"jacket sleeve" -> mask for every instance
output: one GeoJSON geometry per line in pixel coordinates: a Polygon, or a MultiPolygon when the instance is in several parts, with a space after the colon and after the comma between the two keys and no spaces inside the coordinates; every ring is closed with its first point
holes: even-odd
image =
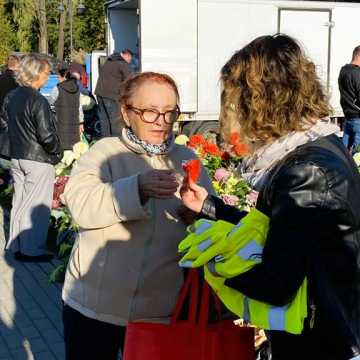
{"type": "Polygon", "coordinates": [[[7,132],[8,128],[8,123],[7,106],[9,98],[10,97],[6,96],[1,107],[0,112],[0,133],[2,133],[7,132]]]}
{"type": "Polygon", "coordinates": [[[273,182],[270,198],[271,208],[269,229],[262,256],[262,262],[256,265],[250,270],[236,277],[226,280],[225,284],[236,289],[251,298],[277,306],[282,306],[288,303],[295,294],[305,277],[307,265],[307,250],[314,246],[320,234],[329,228],[330,214],[324,205],[328,188],[326,177],[323,171],[314,165],[300,165],[291,165],[287,170],[281,171],[281,175],[273,182]]]}
{"type": "Polygon", "coordinates": [[[102,142],[98,142],[89,149],[78,161],[72,172],[62,197],[66,204],[69,208],[74,220],[81,228],[85,229],[104,228],[121,222],[151,218],[151,213],[149,209],[151,205],[151,200],[144,206],[141,205],[138,189],[138,178],[137,174],[121,178],[114,181],[112,179],[108,155],[106,155],[102,142]]]}
{"type": "Polygon", "coordinates": [[[200,217],[205,217],[212,220],[223,220],[235,224],[236,224],[248,213],[245,211],[241,211],[233,206],[227,205],[223,202],[223,200],[218,197],[213,194],[215,193],[209,193],[208,197],[205,199],[202,210],[201,209],[200,217]]]}
{"type": "Polygon", "coordinates": [[[130,70],[128,64],[123,62],[121,62],[119,69],[120,74],[123,82],[124,81],[125,81],[129,75],[130,74],[130,70]]]}
{"type": "Polygon", "coordinates": [[[36,132],[37,139],[39,143],[48,154],[55,155],[62,153],[62,149],[55,125],[54,118],[49,105],[45,98],[40,98],[35,101],[33,109],[33,115],[36,126],[36,132]]]}

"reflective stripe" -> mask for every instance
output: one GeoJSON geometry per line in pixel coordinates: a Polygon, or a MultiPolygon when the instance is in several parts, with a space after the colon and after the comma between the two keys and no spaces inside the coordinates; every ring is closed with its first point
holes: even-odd
{"type": "Polygon", "coordinates": [[[285,330],[285,317],[288,306],[283,306],[285,307],[273,307],[269,309],[268,319],[269,321],[269,329],[274,330],[285,330]]]}
{"type": "Polygon", "coordinates": [[[229,237],[230,236],[236,231],[244,224],[240,221],[237,225],[235,225],[227,235],[226,237],[229,237]]]}
{"type": "Polygon", "coordinates": [[[216,261],[214,262],[223,262],[225,260],[224,256],[220,255],[216,255],[218,256],[215,256],[214,260],[216,261]]]}
{"type": "Polygon", "coordinates": [[[245,246],[238,251],[237,255],[243,259],[246,260],[250,260],[255,257],[253,256],[260,255],[261,255],[263,251],[263,247],[260,245],[254,240],[252,240],[245,246]]]}
{"type": "Polygon", "coordinates": [[[196,228],[195,233],[198,235],[202,234],[204,232],[213,226],[213,223],[206,222],[202,222],[199,226],[200,227],[196,228]]]}
{"type": "Polygon", "coordinates": [[[222,276],[216,272],[215,266],[215,262],[212,260],[210,260],[207,264],[207,268],[210,272],[213,275],[217,277],[218,277],[222,276]]]}
{"type": "Polygon", "coordinates": [[[182,262],[179,263],[179,265],[180,267],[191,268],[192,266],[193,261],[189,260],[182,262]]]}
{"type": "Polygon", "coordinates": [[[202,252],[209,248],[213,243],[211,239],[212,238],[209,238],[205,240],[198,244],[198,247],[197,245],[198,250],[202,252]]]}

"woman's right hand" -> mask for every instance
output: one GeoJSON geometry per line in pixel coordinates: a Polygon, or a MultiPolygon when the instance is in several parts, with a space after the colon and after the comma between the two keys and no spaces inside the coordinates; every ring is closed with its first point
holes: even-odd
{"type": "Polygon", "coordinates": [[[175,193],[179,185],[176,180],[175,173],[171,170],[157,170],[153,169],[139,175],[138,180],[139,193],[141,202],[143,204],[150,198],[163,199],[167,199],[172,197],[175,193]]]}
{"type": "Polygon", "coordinates": [[[197,213],[201,212],[204,202],[208,195],[208,193],[206,189],[198,185],[190,179],[183,184],[180,190],[180,194],[184,205],[191,210],[197,213]]]}

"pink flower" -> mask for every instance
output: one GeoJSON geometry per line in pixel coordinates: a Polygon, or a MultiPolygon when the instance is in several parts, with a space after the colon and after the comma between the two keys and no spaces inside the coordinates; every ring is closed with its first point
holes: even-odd
{"type": "Polygon", "coordinates": [[[228,179],[231,174],[229,171],[224,168],[220,168],[216,170],[214,174],[214,179],[219,182],[224,182],[228,179]]]}
{"type": "Polygon", "coordinates": [[[52,202],[52,209],[57,209],[61,207],[62,205],[61,201],[58,199],[53,199],[52,202]]]}
{"type": "Polygon", "coordinates": [[[254,190],[252,190],[247,196],[247,203],[251,206],[255,207],[256,205],[257,200],[259,192],[258,192],[254,190]]]}
{"type": "Polygon", "coordinates": [[[0,186],[4,184],[5,183],[3,179],[1,177],[0,179],[0,186]]]}
{"type": "Polygon", "coordinates": [[[237,196],[233,195],[223,195],[223,197],[222,197],[225,204],[233,206],[236,206],[238,204],[239,200],[239,198],[237,196]]]}

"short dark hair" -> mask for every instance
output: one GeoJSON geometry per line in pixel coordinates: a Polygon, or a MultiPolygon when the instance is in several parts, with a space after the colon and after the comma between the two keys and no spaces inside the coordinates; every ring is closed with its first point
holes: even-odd
{"type": "Polygon", "coordinates": [[[12,54],[8,56],[7,62],[7,66],[8,68],[12,68],[19,64],[20,60],[21,59],[17,56],[13,54],[12,54]]]}
{"type": "Polygon", "coordinates": [[[132,56],[135,54],[129,49],[125,49],[120,52],[126,54],[126,53],[131,55],[132,56]]]}
{"type": "Polygon", "coordinates": [[[352,57],[352,61],[353,60],[359,56],[360,56],[360,45],[358,46],[356,46],[353,51],[352,57]]]}
{"type": "Polygon", "coordinates": [[[60,68],[62,69],[58,69],[58,74],[62,77],[66,77],[66,76],[68,72],[68,70],[64,68],[60,68]]]}

